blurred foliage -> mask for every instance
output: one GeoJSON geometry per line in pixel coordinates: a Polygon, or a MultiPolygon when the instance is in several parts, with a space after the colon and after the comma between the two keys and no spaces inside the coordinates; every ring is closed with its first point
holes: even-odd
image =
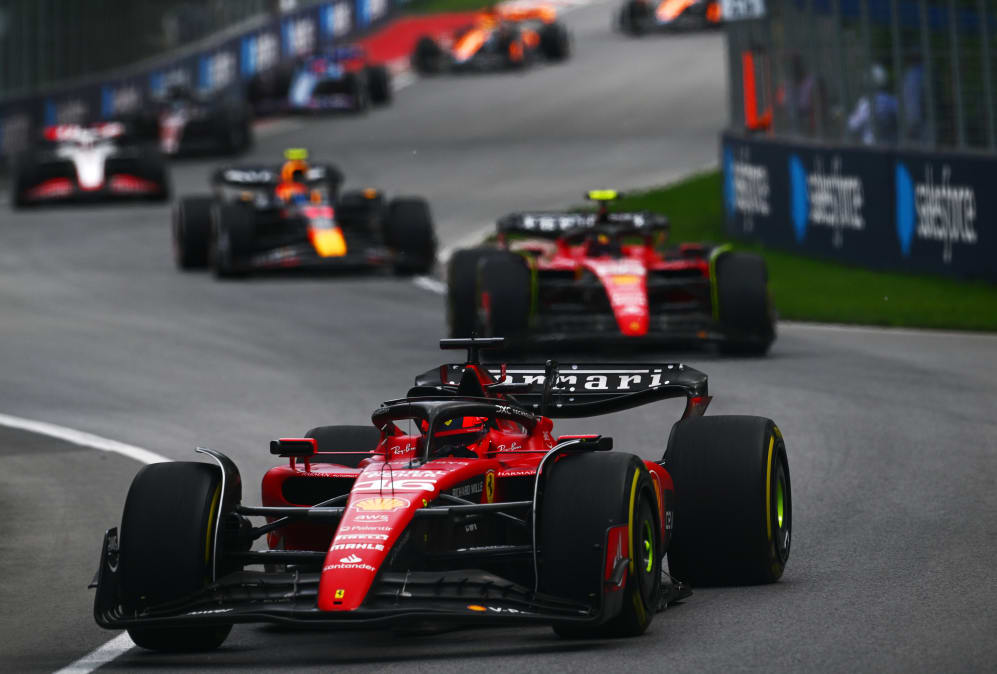
{"type": "MultiPolygon", "coordinates": [[[[982,282],[967,282],[931,276],[873,271],[733,241],[738,249],[757,252],[765,257],[769,270],[771,291],[781,318],[796,320],[898,326],[997,331],[997,286],[982,282]]],[[[729,241],[724,226],[721,175],[716,171],[696,176],[672,186],[630,195],[616,204],[616,210],[650,210],[667,215],[672,223],[672,241],[729,241]]]]}

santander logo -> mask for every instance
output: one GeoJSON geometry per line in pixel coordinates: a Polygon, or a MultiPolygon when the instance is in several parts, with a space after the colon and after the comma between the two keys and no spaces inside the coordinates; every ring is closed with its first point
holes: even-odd
{"type": "Polygon", "coordinates": [[[347,564],[357,564],[363,561],[360,557],[354,554],[348,556],[340,559],[340,563],[347,564]]]}

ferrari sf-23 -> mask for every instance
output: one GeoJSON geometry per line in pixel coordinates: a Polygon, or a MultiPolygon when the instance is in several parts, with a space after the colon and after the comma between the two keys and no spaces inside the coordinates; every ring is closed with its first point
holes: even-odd
{"type": "Polygon", "coordinates": [[[436,262],[436,240],[429,206],[423,198],[397,197],[387,201],[377,189],[340,192],[343,174],[333,165],[309,164],[306,150],[295,148],[287,151],[283,166],[232,166],[218,169],[212,179],[213,194],[181,198],[172,213],[172,235],[175,263],[183,270],[211,267],[218,277],[244,276],[253,272],[298,269],[304,271],[388,268],[401,273],[427,273],[436,262]]]}
{"type": "Polygon", "coordinates": [[[690,242],[668,247],[669,222],[664,216],[650,212],[610,212],[609,204],[621,195],[614,190],[595,190],[586,195],[598,204],[597,212],[519,212],[502,217],[497,224],[497,245],[455,251],[448,263],[448,315],[451,336],[501,335],[522,346],[544,343],[610,341],[621,344],[677,342],[718,344],[725,351],[750,354],[765,354],[775,337],[774,311],[768,291],[766,262],[759,256],[725,247],[690,242]]]}
{"type": "Polygon", "coordinates": [[[329,629],[546,624],[565,637],[637,636],[645,631],[660,610],[689,596],[690,586],[771,583],[781,578],[790,552],[792,509],[789,468],[783,435],[772,420],[753,416],[703,416],[710,401],[706,374],[681,364],[480,364],[479,350],[502,341],[496,338],[442,340],[442,347],[468,349],[466,361],[442,365],[418,376],[405,397],[380,404],[366,426],[324,426],[270,443],[270,452],[287,460],[264,474],[260,506],[244,504],[240,470],[222,452],[198,447],[208,462],[167,462],[142,467],[129,489],[120,525],[105,532],[95,583],[95,622],[107,629],[125,629],[139,647],[162,651],[204,650],[220,646],[236,623],[267,622],[329,629]],[[554,420],[601,415],[670,398],[685,398],[685,411],[668,436],[667,446],[642,448],[641,455],[659,454],[659,460],[645,460],[602,435],[555,434],[554,420]]]}

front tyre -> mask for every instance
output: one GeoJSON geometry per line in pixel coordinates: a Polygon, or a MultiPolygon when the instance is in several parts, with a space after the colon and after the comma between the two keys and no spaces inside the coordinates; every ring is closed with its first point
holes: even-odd
{"type": "Polygon", "coordinates": [[[447,275],[447,315],[450,338],[470,337],[478,330],[478,292],[479,274],[482,261],[490,256],[502,256],[504,252],[492,248],[479,247],[454,251],[448,262],[447,275]]]}
{"type": "Polygon", "coordinates": [[[396,253],[395,271],[401,274],[428,274],[435,264],[437,244],[430,210],[427,202],[420,198],[395,198],[389,202],[385,219],[385,241],[396,253]]]}
{"type": "Polygon", "coordinates": [[[673,427],[664,457],[664,465],[673,478],[676,498],[673,533],[668,554],[670,574],[693,585],[771,584],[781,577],[789,556],[792,524],[792,495],[786,448],[781,432],[772,420],[751,416],[703,416],[679,421],[673,427]]]}
{"type": "Polygon", "coordinates": [[[540,589],[544,593],[585,603],[599,602],[607,619],[598,624],[558,623],[553,628],[562,637],[600,638],[637,636],[643,633],[652,621],[661,589],[661,529],[656,495],[650,473],[638,457],[622,453],[583,453],[563,458],[555,463],[544,482],[539,514],[537,539],[541,556],[540,589]],[[606,581],[607,560],[626,565],[618,584],[606,581]]]}
{"type": "MultiPolygon", "coordinates": [[[[136,613],[159,604],[180,599],[203,588],[212,581],[214,562],[214,541],[221,499],[221,479],[219,470],[213,465],[193,462],[171,462],[147,465],[139,471],[129,490],[122,518],[120,545],[121,598],[124,609],[130,613],[136,613]]],[[[231,630],[231,625],[158,628],[154,627],[129,628],[128,634],[138,646],[151,650],[173,652],[211,650],[221,645],[231,630]]]]}
{"type": "Polygon", "coordinates": [[[216,203],[212,211],[212,230],[210,250],[210,256],[213,272],[217,278],[232,278],[245,275],[248,271],[248,258],[251,254],[254,237],[253,213],[250,209],[239,204],[216,203]]]}
{"type": "Polygon", "coordinates": [[[211,232],[211,213],[215,198],[208,196],[183,197],[173,209],[172,220],[172,236],[174,259],[178,269],[189,270],[208,267],[211,232]]]}
{"type": "Polygon", "coordinates": [[[774,312],[768,288],[767,268],[764,259],[756,254],[740,252],[723,252],[715,259],[714,266],[715,299],[716,303],[715,312],[726,339],[721,343],[721,350],[730,353],[753,355],[765,355],[775,338],[774,312]]]}
{"type": "Polygon", "coordinates": [[[392,90],[391,77],[387,68],[383,65],[377,65],[366,67],[368,85],[371,102],[375,105],[386,105],[390,103],[392,99],[392,90]]]}
{"type": "Polygon", "coordinates": [[[504,251],[483,259],[480,268],[478,305],[483,313],[483,324],[487,335],[492,336],[513,337],[521,335],[528,331],[532,301],[532,282],[531,271],[524,257],[515,253],[504,251]]]}

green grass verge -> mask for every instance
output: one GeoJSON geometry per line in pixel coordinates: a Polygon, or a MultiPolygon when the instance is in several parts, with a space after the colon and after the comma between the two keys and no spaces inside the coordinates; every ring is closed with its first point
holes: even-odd
{"type": "Polygon", "coordinates": [[[495,3],[482,0],[413,0],[404,7],[403,11],[407,13],[418,14],[452,12],[471,11],[480,9],[495,3]]]}
{"type": "MultiPolygon", "coordinates": [[[[897,326],[997,331],[997,286],[982,282],[966,282],[932,276],[873,271],[733,241],[736,248],[760,253],[767,261],[773,298],[781,318],[795,320],[897,326]]],[[[666,214],[672,223],[672,241],[729,241],[725,231],[720,172],[709,172],[668,187],[630,195],[615,206],[621,210],[650,210],[666,214]]]]}

